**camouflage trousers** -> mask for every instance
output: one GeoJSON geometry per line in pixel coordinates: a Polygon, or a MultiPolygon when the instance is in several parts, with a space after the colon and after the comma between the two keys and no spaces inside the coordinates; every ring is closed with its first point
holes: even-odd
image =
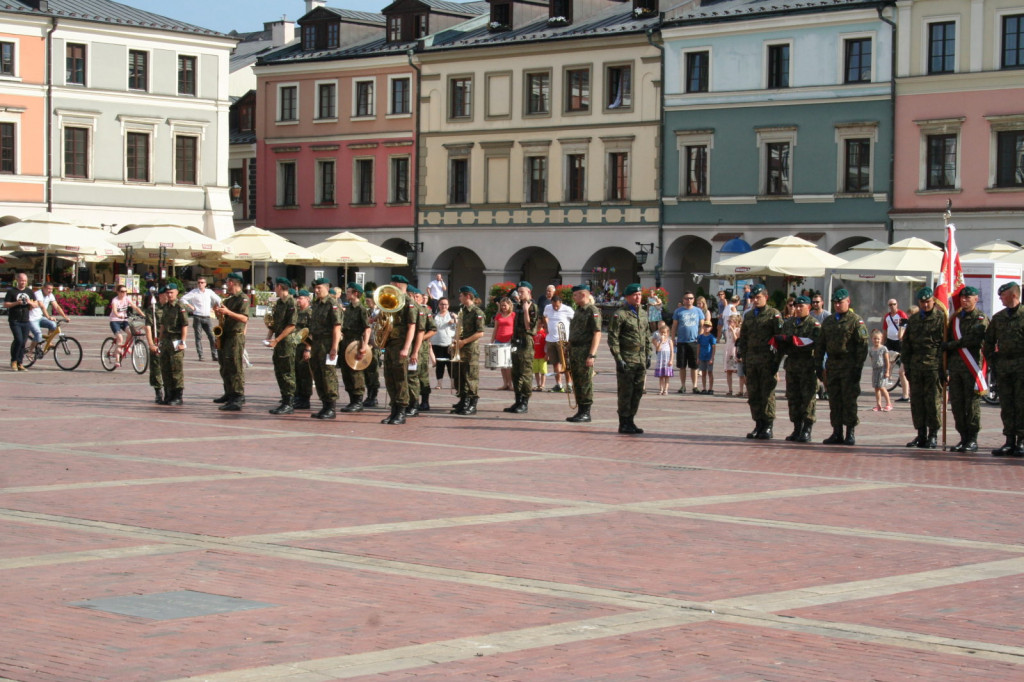
{"type": "Polygon", "coordinates": [[[295,350],[295,345],[289,337],[277,344],[273,350],[273,362],[275,377],[282,397],[288,397],[296,395],[295,350]]]}
{"type": "MultiPolygon", "coordinates": [[[[355,370],[351,368],[345,360],[344,352],[353,341],[360,341],[362,337],[343,337],[340,344],[339,359],[338,365],[341,373],[342,380],[346,393],[353,398],[362,398],[366,392],[365,370],[355,370]]],[[[367,352],[372,353],[375,351],[371,348],[367,352]]]]}
{"type": "Polygon", "coordinates": [[[245,337],[241,333],[222,336],[219,352],[220,373],[226,395],[235,395],[240,396],[244,395],[244,364],[243,360],[245,348],[245,337]]]}
{"type": "Polygon", "coordinates": [[[404,337],[396,337],[389,340],[385,348],[384,358],[383,362],[385,385],[392,406],[405,408],[408,404],[408,358],[402,358],[400,354],[405,342],[404,337]]]}
{"type": "Polygon", "coordinates": [[[617,367],[616,371],[618,402],[617,412],[620,418],[632,419],[637,413],[640,401],[644,392],[646,373],[645,365],[641,363],[625,363],[625,369],[617,367]]]}
{"type": "Polygon", "coordinates": [[[856,427],[859,423],[859,418],[857,414],[857,402],[861,392],[860,384],[862,367],[857,365],[852,367],[828,367],[826,378],[826,388],[829,397],[830,421],[832,428],[837,431],[845,427],[856,427]]]}
{"type": "Polygon", "coordinates": [[[326,360],[332,348],[331,341],[314,341],[309,362],[312,378],[315,384],[318,396],[323,403],[336,403],[338,396],[338,380],[336,367],[326,365],[326,360]]]}
{"type": "MultiPolygon", "coordinates": [[[[511,373],[513,388],[516,395],[526,398],[532,397],[532,375],[533,345],[529,342],[524,342],[523,346],[513,349],[511,356],[511,373]]],[[[533,341],[530,336],[528,341],[533,341]]]]}
{"type": "Polygon", "coordinates": [[[479,359],[478,344],[475,342],[460,349],[460,361],[453,364],[452,371],[459,398],[467,397],[478,397],[479,381],[479,359]]]}
{"type": "Polygon", "coordinates": [[[304,350],[307,346],[301,342],[296,349],[294,357],[295,396],[300,398],[309,399],[312,394],[312,376],[308,358],[304,359],[304,350]]]}
{"type": "Polygon", "coordinates": [[[184,386],[183,357],[183,351],[175,351],[170,340],[160,342],[160,356],[159,356],[162,380],[164,387],[168,390],[182,390],[184,386]]]}
{"type": "Polygon", "coordinates": [[[1000,400],[1000,416],[1003,423],[1003,435],[1024,438],[1024,363],[1019,360],[1010,361],[1001,360],[997,368],[997,383],[1000,400]]]}
{"type": "Polygon", "coordinates": [[[570,347],[568,357],[575,396],[579,408],[590,407],[593,403],[593,368],[586,365],[590,346],[585,347],[570,347]]]}
{"type": "Polygon", "coordinates": [[[981,399],[973,376],[963,364],[959,362],[950,364],[949,398],[956,431],[963,437],[975,435],[980,432],[981,411],[980,407],[981,399]]]}
{"type": "Polygon", "coordinates": [[[813,424],[816,420],[816,407],[817,379],[813,363],[805,362],[794,362],[792,358],[788,358],[786,362],[786,396],[790,421],[795,424],[803,421],[813,424]]]}
{"type": "Polygon", "coordinates": [[[162,372],[161,364],[159,355],[150,351],[149,380],[149,385],[155,389],[160,389],[163,387],[162,372]]]}
{"type": "Polygon", "coordinates": [[[910,385],[911,395],[910,401],[913,426],[917,429],[938,430],[941,424],[942,398],[942,383],[940,379],[940,370],[936,368],[908,368],[906,373],[910,385]]]}
{"type": "Polygon", "coordinates": [[[755,356],[745,360],[743,367],[747,383],[748,403],[752,419],[774,421],[776,415],[775,392],[777,384],[777,367],[773,359],[755,356]]]}

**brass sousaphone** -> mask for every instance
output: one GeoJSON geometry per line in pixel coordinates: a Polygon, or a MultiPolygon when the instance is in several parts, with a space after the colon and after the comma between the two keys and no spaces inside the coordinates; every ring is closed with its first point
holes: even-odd
{"type": "Polygon", "coordinates": [[[372,337],[373,345],[378,348],[384,348],[393,328],[393,316],[405,306],[406,296],[402,290],[393,285],[386,284],[377,287],[373,294],[373,301],[379,312],[374,323],[372,337]]]}

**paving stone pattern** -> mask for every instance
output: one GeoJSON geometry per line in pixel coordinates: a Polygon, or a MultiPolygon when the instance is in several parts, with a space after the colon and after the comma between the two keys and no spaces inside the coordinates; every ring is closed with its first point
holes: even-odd
{"type": "MultiPolygon", "coordinates": [[[[0,642],[0,681],[172,680],[322,682],[345,679],[561,682],[567,680],[1024,680],[1024,461],[993,458],[986,451],[1002,443],[996,407],[983,407],[983,454],[970,456],[902,447],[914,435],[906,402],[890,413],[875,413],[865,393],[856,448],[794,445],[780,439],[791,427],[779,420],[780,441],[749,442],[749,412],[743,400],[726,396],[721,373],[714,396],[647,393],[637,418],[644,436],[618,436],[612,365],[606,351],[599,357],[593,424],[572,425],[564,394],[536,393],[525,416],[501,412],[513,400],[494,371],[482,370],[480,414],[466,419],[447,414],[454,399],[447,389],[432,394],[432,410],[401,427],[381,426],[382,408],[323,422],[302,415],[271,417],[278,393],[260,324],[252,324],[246,405],[241,413],[220,413],[210,401],[222,392],[217,366],[187,354],[184,407],[156,407],[146,380],[127,367],[106,373],[97,358],[106,320],[81,318],[67,327],[87,353],[80,369],[63,373],[48,356],[27,372],[0,372],[7,408],[0,416],[0,579],[4,603],[0,642]]],[[[7,325],[0,325],[0,346],[11,342],[7,325]]]]}

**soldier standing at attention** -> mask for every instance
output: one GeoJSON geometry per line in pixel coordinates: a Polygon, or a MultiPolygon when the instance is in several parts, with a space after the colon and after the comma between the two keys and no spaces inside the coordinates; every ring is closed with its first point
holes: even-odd
{"type": "Polygon", "coordinates": [[[602,316],[595,304],[588,285],[577,285],[571,290],[577,309],[569,325],[568,336],[569,369],[572,375],[572,387],[577,403],[577,411],[575,415],[566,418],[566,422],[579,423],[591,422],[591,409],[593,401],[593,368],[601,338],[602,316]]]}
{"type": "Polygon", "coordinates": [[[862,319],[851,309],[849,294],[844,287],[832,293],[833,310],[823,323],[814,353],[817,375],[824,381],[828,395],[832,434],[822,442],[829,445],[840,444],[855,445],[855,428],[859,422],[857,414],[857,400],[860,394],[860,382],[862,370],[868,353],[868,332],[862,319]],[[843,432],[844,425],[846,429],[845,438],[843,432]]]}
{"type": "Polygon", "coordinates": [[[149,369],[149,383],[155,391],[155,404],[164,404],[163,387],[158,341],[159,317],[159,310],[163,308],[167,301],[166,289],[162,288],[160,293],[151,294],[151,299],[149,304],[145,306],[145,323],[146,337],[151,359],[149,369]]]}
{"type": "Polygon", "coordinates": [[[617,309],[610,321],[608,341],[609,347],[616,364],[616,373],[618,398],[619,434],[643,434],[643,429],[637,427],[634,420],[644,391],[645,376],[651,360],[652,348],[647,314],[641,307],[642,287],[635,283],[627,286],[625,290],[624,305],[617,309]]]}
{"type": "Polygon", "coordinates": [[[312,390],[312,376],[309,364],[311,353],[311,347],[308,337],[311,316],[310,303],[311,294],[308,290],[300,289],[296,296],[296,330],[293,334],[296,346],[295,355],[295,378],[296,382],[293,409],[309,409],[312,390]],[[307,333],[306,338],[299,341],[299,335],[304,328],[307,333]]]}
{"type": "Polygon", "coordinates": [[[753,306],[744,316],[737,345],[737,360],[742,363],[747,382],[748,400],[751,416],[755,422],[755,429],[746,437],[766,440],[773,438],[773,424],[775,416],[775,392],[779,362],[779,356],[771,341],[782,330],[782,318],[780,312],[767,304],[767,292],[764,285],[756,284],[751,287],[750,295],[753,306]]]}
{"type": "Polygon", "coordinates": [[[243,279],[239,273],[229,273],[225,282],[228,294],[214,310],[219,320],[221,329],[219,356],[220,372],[224,387],[224,394],[213,402],[222,403],[220,411],[240,411],[244,401],[244,371],[245,331],[248,320],[249,299],[242,293],[243,279]]]}
{"type": "Polygon", "coordinates": [[[484,313],[475,303],[477,292],[472,286],[462,286],[459,291],[460,309],[458,313],[456,327],[459,336],[452,341],[460,359],[452,369],[452,377],[460,400],[453,406],[452,413],[465,416],[476,414],[477,410],[479,374],[478,353],[478,342],[484,335],[484,313]]]}
{"type": "MultiPolygon", "coordinates": [[[[408,402],[408,366],[410,361],[412,348],[417,331],[418,307],[407,293],[404,306],[393,314],[393,322],[391,332],[384,349],[384,371],[385,383],[390,400],[391,414],[380,423],[386,424],[402,424],[406,422],[405,412],[408,402]]],[[[404,294],[409,284],[408,279],[401,275],[393,275],[390,282],[404,294]]],[[[382,310],[379,314],[387,314],[382,310]]]]}
{"type": "Polygon", "coordinates": [[[810,298],[802,295],[795,298],[795,314],[784,321],[781,335],[777,339],[780,351],[786,355],[786,395],[790,420],[794,425],[793,433],[786,437],[786,441],[806,443],[810,441],[812,428],[816,418],[816,402],[817,380],[813,355],[816,341],[820,333],[821,325],[810,313],[810,298]]]}
{"type": "Polygon", "coordinates": [[[515,317],[513,325],[512,350],[511,356],[512,362],[511,372],[513,386],[515,393],[515,401],[513,405],[503,409],[506,413],[528,413],[528,404],[532,394],[532,384],[533,338],[538,318],[538,307],[532,300],[532,285],[526,281],[520,281],[518,285],[516,295],[515,317]]]}
{"type": "MultiPolygon", "coordinates": [[[[377,398],[380,386],[380,349],[373,347],[373,334],[371,330],[371,358],[370,363],[364,371],[364,379],[366,387],[366,396],[363,403],[363,408],[378,407],[377,398]]],[[[364,290],[365,298],[364,306],[367,310],[372,331],[376,312],[373,301],[374,288],[369,286],[364,290]]]]}
{"type": "Polygon", "coordinates": [[[950,450],[954,452],[977,452],[977,439],[980,429],[980,380],[983,376],[981,350],[989,322],[984,313],[977,309],[979,291],[975,287],[964,286],[959,293],[960,309],[950,320],[948,339],[946,343],[950,403],[956,429],[961,440],[950,450]]]}
{"type": "Polygon", "coordinates": [[[431,318],[429,308],[422,304],[421,292],[418,288],[410,284],[406,289],[407,300],[414,305],[416,316],[416,330],[410,350],[406,381],[407,385],[407,404],[405,410],[406,417],[416,417],[419,412],[418,407],[420,403],[420,373],[419,358],[427,328],[427,319],[431,318]]]}
{"type": "Polygon", "coordinates": [[[911,391],[911,408],[913,424],[918,434],[906,447],[912,447],[933,449],[937,447],[937,436],[941,423],[943,381],[942,370],[942,347],[947,318],[942,309],[936,309],[932,288],[922,287],[916,294],[919,312],[909,317],[901,345],[901,352],[911,391]]]}
{"type": "Polygon", "coordinates": [[[1001,286],[998,291],[1001,301],[1005,307],[994,315],[987,329],[983,349],[985,356],[994,364],[1000,397],[1000,416],[1006,441],[1002,447],[992,451],[993,456],[1024,457],[1024,313],[1021,309],[1021,292],[1019,283],[1009,282],[1001,286]]]}
{"type": "MultiPolygon", "coordinates": [[[[437,332],[437,327],[430,308],[427,294],[420,292],[418,296],[418,301],[425,313],[425,330],[420,345],[416,371],[419,384],[419,402],[418,411],[424,412],[430,410],[429,397],[431,392],[430,375],[430,369],[431,345],[429,341],[437,332]]],[[[410,402],[410,407],[416,406],[416,402],[410,402]]]]}
{"type": "Polygon", "coordinates": [[[350,402],[339,411],[349,413],[362,412],[366,388],[365,379],[365,370],[354,370],[346,361],[347,349],[353,343],[358,343],[358,349],[355,356],[356,362],[361,361],[371,353],[370,340],[372,329],[370,325],[369,312],[362,302],[364,289],[358,282],[349,282],[345,291],[348,304],[342,315],[341,333],[342,337],[339,351],[342,380],[350,402]]]}
{"type": "Polygon", "coordinates": [[[337,300],[329,295],[330,283],[327,278],[319,278],[314,281],[315,301],[310,305],[310,322],[311,352],[309,364],[318,395],[322,403],[321,411],[310,415],[313,419],[336,419],[335,407],[338,395],[338,381],[336,367],[340,340],[341,312],[337,300]],[[331,365],[326,365],[329,358],[331,365]]]}
{"type": "Polygon", "coordinates": [[[165,391],[164,400],[165,405],[179,406],[183,404],[184,375],[183,370],[183,351],[185,350],[188,331],[189,318],[184,305],[177,300],[178,288],[176,284],[170,283],[160,289],[160,293],[166,293],[167,301],[158,312],[160,323],[158,335],[159,339],[160,360],[162,379],[165,391]]]}
{"type": "Polygon", "coordinates": [[[272,331],[274,335],[269,344],[273,351],[273,362],[275,375],[281,395],[281,400],[278,406],[269,410],[269,414],[290,414],[294,412],[292,404],[296,389],[295,364],[295,338],[293,334],[296,328],[297,315],[296,304],[290,288],[290,280],[278,277],[275,281],[275,289],[278,299],[274,307],[272,331]]]}

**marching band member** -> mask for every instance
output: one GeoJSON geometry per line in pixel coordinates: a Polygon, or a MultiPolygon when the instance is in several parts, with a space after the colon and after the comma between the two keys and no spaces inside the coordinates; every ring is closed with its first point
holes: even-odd
{"type": "Polygon", "coordinates": [[[458,335],[453,344],[459,356],[459,361],[452,368],[452,376],[456,386],[459,400],[453,407],[452,413],[465,416],[476,414],[477,410],[479,378],[479,341],[484,335],[484,313],[475,303],[477,292],[472,286],[462,286],[459,291],[460,309],[457,318],[456,327],[458,335]]]}
{"type": "Polygon", "coordinates": [[[160,288],[159,293],[165,293],[168,301],[157,311],[160,323],[158,335],[159,341],[159,355],[164,392],[164,405],[179,406],[183,404],[184,375],[183,370],[183,352],[186,346],[189,318],[184,305],[177,300],[178,288],[175,283],[170,283],[160,288]]]}
{"type": "Polygon", "coordinates": [[[309,330],[312,341],[309,364],[318,395],[322,403],[321,410],[311,415],[312,419],[336,419],[335,407],[338,396],[338,380],[336,368],[340,339],[341,313],[338,302],[335,298],[329,295],[330,283],[326,278],[317,278],[314,282],[314,292],[316,299],[311,305],[309,330]],[[331,366],[327,365],[327,360],[331,360],[331,366]]]}
{"type": "MultiPolygon", "coordinates": [[[[391,412],[381,423],[386,424],[404,424],[406,407],[408,403],[408,366],[414,341],[417,333],[416,323],[418,316],[418,308],[410,296],[406,296],[405,304],[399,312],[393,313],[395,318],[384,351],[384,369],[385,383],[390,400],[391,412]]],[[[404,293],[410,283],[403,275],[393,275],[390,282],[404,293]]]]}
{"type": "Polygon", "coordinates": [[[243,292],[243,277],[238,273],[230,273],[226,279],[228,295],[215,310],[221,326],[220,346],[219,351],[220,374],[224,385],[224,395],[213,401],[221,404],[220,411],[240,411],[245,401],[244,394],[244,369],[245,331],[248,320],[249,298],[243,292]]]}
{"type": "Polygon", "coordinates": [[[353,369],[344,358],[349,344],[358,342],[359,346],[355,360],[360,361],[369,353],[373,352],[370,346],[371,328],[369,312],[362,302],[364,291],[362,286],[356,282],[348,282],[346,289],[348,304],[343,313],[341,326],[342,338],[339,353],[342,357],[341,370],[343,383],[350,402],[340,411],[349,413],[362,412],[366,387],[364,370],[353,369]]]}
{"type": "Polygon", "coordinates": [[[977,308],[979,292],[975,287],[965,286],[959,292],[960,309],[951,317],[947,341],[944,348],[947,352],[947,360],[949,396],[955,427],[961,440],[950,449],[954,452],[976,452],[981,416],[980,406],[981,392],[987,385],[982,366],[981,349],[989,323],[983,312],[977,308]]]}
{"type": "Polygon", "coordinates": [[[917,293],[919,312],[909,317],[901,347],[901,351],[911,390],[911,410],[913,423],[918,435],[906,446],[933,449],[937,447],[937,435],[941,424],[943,383],[942,370],[942,351],[944,331],[948,320],[942,309],[937,309],[931,287],[922,287],[917,293]]]}
{"type": "Polygon", "coordinates": [[[295,355],[295,392],[293,402],[293,409],[309,409],[312,390],[312,375],[310,367],[311,347],[309,339],[299,342],[298,338],[299,330],[305,329],[309,331],[311,314],[310,303],[311,295],[308,290],[302,289],[297,292],[296,299],[296,331],[294,332],[296,348],[295,355]]]}
{"type": "Polygon", "coordinates": [[[296,329],[297,314],[296,303],[290,288],[291,282],[286,278],[280,277],[275,280],[275,289],[277,300],[273,312],[272,336],[270,343],[273,353],[274,372],[281,395],[281,400],[278,406],[269,410],[269,414],[292,414],[294,409],[292,404],[296,390],[295,359],[295,337],[293,333],[296,329]]]}
{"type": "Polygon", "coordinates": [[[998,294],[1005,308],[994,315],[987,329],[983,349],[985,356],[992,362],[996,372],[1000,397],[1000,416],[1006,441],[1002,447],[992,451],[993,456],[1024,457],[1024,313],[1021,309],[1021,289],[1017,282],[1009,282],[999,287],[998,294]]]}
{"type": "Polygon", "coordinates": [[[515,394],[515,401],[513,405],[504,409],[505,412],[519,414],[528,412],[528,406],[532,393],[532,380],[533,338],[538,318],[538,307],[532,300],[532,285],[526,281],[518,282],[512,342],[512,381],[515,394]]]}

